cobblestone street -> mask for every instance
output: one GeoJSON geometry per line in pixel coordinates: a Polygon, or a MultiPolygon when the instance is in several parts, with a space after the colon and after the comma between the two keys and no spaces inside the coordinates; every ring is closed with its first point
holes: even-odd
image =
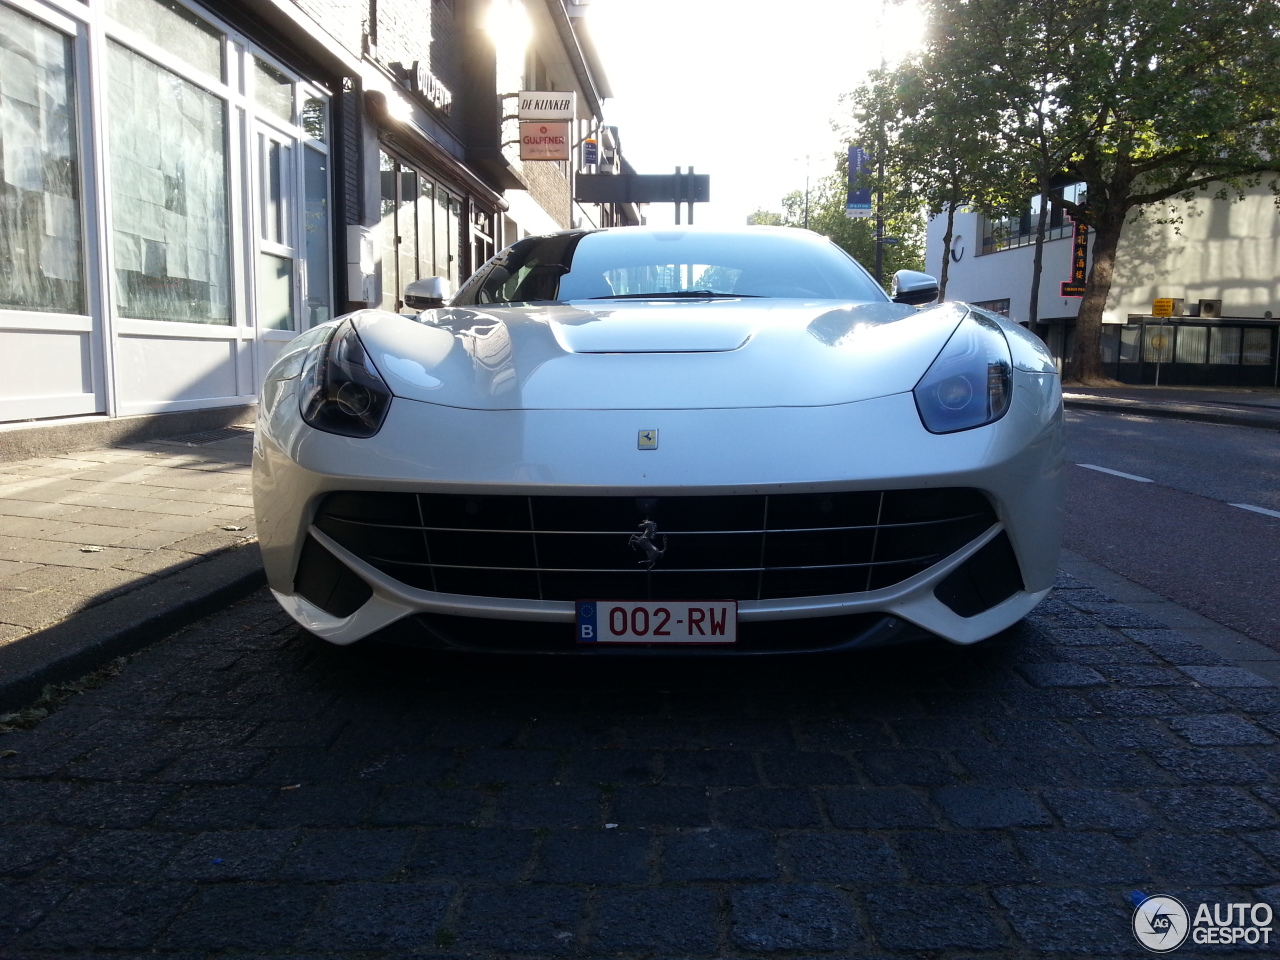
{"type": "MultiPolygon", "coordinates": [[[[975,650],[932,645],[842,659],[738,662],[603,659],[584,662],[457,659],[375,646],[333,648],[303,636],[264,593],[148,648],[100,688],[76,697],[36,726],[0,738],[0,957],[170,956],[747,957],[1030,957],[1048,953],[1145,956],[1130,932],[1130,891],[1176,896],[1185,903],[1275,901],[1280,857],[1280,694],[1271,684],[1065,575],[1056,594],[1019,628],[975,650]]],[[[1275,947],[1196,947],[1189,940],[1177,956],[1262,956],[1275,947]]]]}

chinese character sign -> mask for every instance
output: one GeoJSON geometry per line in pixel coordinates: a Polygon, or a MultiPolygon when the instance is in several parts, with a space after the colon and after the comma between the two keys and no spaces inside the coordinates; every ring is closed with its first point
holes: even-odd
{"type": "Polygon", "coordinates": [[[1077,221],[1074,226],[1071,279],[1061,283],[1061,297],[1080,297],[1084,295],[1087,276],[1088,235],[1088,225],[1077,221]]]}

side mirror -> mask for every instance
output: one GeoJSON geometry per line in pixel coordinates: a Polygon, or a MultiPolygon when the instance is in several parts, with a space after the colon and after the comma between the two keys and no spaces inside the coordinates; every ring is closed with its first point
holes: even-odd
{"type": "Polygon", "coordinates": [[[938,281],[933,277],[921,272],[909,270],[900,270],[895,273],[892,288],[891,298],[893,302],[911,305],[925,304],[937,299],[939,292],[938,281]]]}
{"type": "Polygon", "coordinates": [[[451,296],[448,279],[441,277],[429,277],[410,282],[404,289],[403,299],[406,307],[418,310],[423,310],[443,306],[445,301],[451,296]]]}

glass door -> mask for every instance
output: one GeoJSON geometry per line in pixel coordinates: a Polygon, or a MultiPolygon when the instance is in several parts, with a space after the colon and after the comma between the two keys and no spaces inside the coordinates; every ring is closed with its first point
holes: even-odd
{"type": "Polygon", "coordinates": [[[297,178],[294,143],[268,128],[260,128],[257,134],[259,236],[256,285],[259,327],[264,330],[296,331],[298,327],[295,306],[295,261],[297,257],[293,225],[293,191],[288,188],[297,178]]]}

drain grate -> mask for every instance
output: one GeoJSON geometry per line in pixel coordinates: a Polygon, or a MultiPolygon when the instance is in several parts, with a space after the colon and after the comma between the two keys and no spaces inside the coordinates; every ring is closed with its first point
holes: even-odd
{"type": "Polygon", "coordinates": [[[250,425],[236,426],[171,437],[154,441],[158,443],[186,446],[202,446],[225,440],[237,438],[252,434],[253,427],[250,425]]]}

